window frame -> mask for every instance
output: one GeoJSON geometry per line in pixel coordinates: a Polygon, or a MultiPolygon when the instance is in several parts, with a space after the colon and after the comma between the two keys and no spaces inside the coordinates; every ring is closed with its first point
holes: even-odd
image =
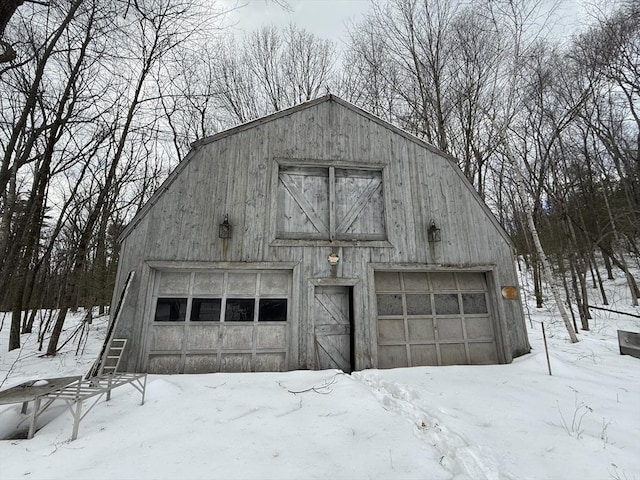
{"type": "Polygon", "coordinates": [[[186,296],[172,295],[174,296],[160,296],[156,299],[153,320],[154,323],[163,324],[172,323],[183,324],[189,319],[190,305],[190,299],[186,296]],[[169,306],[170,312],[173,305],[168,302],[176,303],[184,301],[184,312],[181,312],[181,306],[178,310],[178,319],[158,319],[158,307],[162,300],[165,304],[169,306]]]}
{"type": "MultiPolygon", "coordinates": [[[[189,296],[188,299],[190,303],[189,310],[189,322],[201,324],[202,323],[222,323],[223,301],[222,297],[195,296],[189,296]],[[219,301],[219,309],[218,316],[217,320],[210,320],[194,319],[194,304],[196,300],[201,304],[207,301],[219,301]]],[[[198,311],[199,316],[200,315],[201,307],[198,311]]]]}
{"type": "Polygon", "coordinates": [[[274,323],[280,324],[288,322],[289,306],[289,298],[281,295],[268,295],[252,296],[234,295],[214,297],[204,295],[170,296],[156,296],[152,324],[183,324],[187,323],[200,324],[233,324],[237,325],[257,323],[263,324],[274,323]],[[220,300],[220,314],[218,320],[192,320],[193,300],[220,300]],[[181,301],[185,301],[185,308],[183,318],[175,320],[157,320],[157,311],[159,303],[166,300],[181,301]],[[229,300],[236,301],[249,300],[253,302],[252,313],[252,318],[245,320],[227,320],[227,303],[229,300]],[[273,301],[277,300],[284,301],[284,308],[285,314],[283,319],[279,320],[260,320],[260,314],[261,310],[260,305],[263,300],[268,301],[273,301]]]}
{"type": "Polygon", "coordinates": [[[349,245],[353,246],[364,245],[376,247],[390,247],[388,225],[388,211],[386,187],[386,165],[382,164],[320,163],[281,161],[275,160],[272,208],[274,212],[272,225],[273,231],[273,246],[296,245],[304,244],[315,245],[349,245]],[[281,173],[288,169],[294,172],[297,168],[301,171],[306,169],[313,170],[320,169],[327,172],[327,198],[328,220],[327,232],[307,233],[291,233],[277,229],[282,207],[279,201],[281,189],[281,173]],[[352,171],[369,172],[372,179],[378,177],[380,182],[381,200],[383,206],[382,221],[382,233],[345,233],[337,232],[337,219],[338,213],[336,199],[336,178],[347,175],[336,174],[336,170],[343,171],[352,171]]]}

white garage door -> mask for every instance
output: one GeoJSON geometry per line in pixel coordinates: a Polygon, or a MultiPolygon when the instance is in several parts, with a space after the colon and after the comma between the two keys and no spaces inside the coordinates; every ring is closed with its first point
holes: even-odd
{"type": "Polygon", "coordinates": [[[288,311],[291,293],[291,271],[225,271],[191,272],[157,271],[155,275],[154,293],[152,298],[153,312],[150,321],[148,343],[147,370],[151,373],[194,373],[260,371],[287,371],[288,349],[288,311]]]}
{"type": "Polygon", "coordinates": [[[499,362],[485,274],[481,273],[423,272],[375,272],[377,306],[377,324],[378,368],[389,368],[428,365],[480,364],[493,364],[499,362]]]}

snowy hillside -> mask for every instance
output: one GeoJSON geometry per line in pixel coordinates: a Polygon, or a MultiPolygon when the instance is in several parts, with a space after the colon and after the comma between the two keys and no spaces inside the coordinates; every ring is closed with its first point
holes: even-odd
{"type": "MultiPolygon", "coordinates": [[[[510,365],[435,367],[361,371],[348,376],[336,371],[303,371],[276,373],[149,376],[145,404],[141,407],[139,393],[129,386],[115,389],[110,402],[100,401],[81,423],[78,440],[69,442],[73,420],[63,405],[53,408],[42,429],[30,440],[0,440],[0,479],[64,479],[330,479],[605,479],[640,480],[640,359],[619,355],[616,329],[640,332],[640,318],[593,310],[592,331],[580,333],[580,344],[570,344],[559,318],[549,309],[537,310],[529,304],[528,331],[533,351],[510,365]],[[548,375],[540,325],[544,320],[551,352],[552,377],[548,375]]],[[[35,335],[23,337],[24,349],[6,354],[9,325],[8,315],[0,332],[0,381],[4,389],[28,380],[86,372],[96,355],[107,325],[104,317],[93,323],[82,356],[76,356],[77,341],[68,342],[64,353],[54,358],[38,358],[35,335]]],[[[28,426],[29,417],[20,413],[20,405],[1,405],[0,410],[0,437],[11,437],[28,426]]],[[[640,309],[631,307],[623,281],[610,283],[611,308],[639,315],[640,309]]],[[[63,338],[75,329],[71,322],[63,338]]]]}

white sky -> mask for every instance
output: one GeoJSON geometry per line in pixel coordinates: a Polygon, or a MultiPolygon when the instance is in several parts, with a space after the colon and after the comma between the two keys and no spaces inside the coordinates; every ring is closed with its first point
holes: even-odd
{"type": "MultiPolygon", "coordinates": [[[[364,14],[370,10],[371,0],[288,0],[291,11],[284,9],[274,0],[220,0],[223,5],[241,5],[241,7],[231,13],[227,20],[233,24],[238,33],[252,31],[264,25],[273,24],[283,26],[292,23],[313,33],[322,38],[331,39],[337,43],[337,47],[340,51],[347,36],[347,26],[361,19],[364,14]]],[[[594,0],[541,0],[550,7],[558,4],[555,21],[556,25],[554,29],[559,36],[563,36],[578,28],[585,18],[585,6],[594,0]]]]}
{"type": "MultiPolygon", "coordinates": [[[[244,6],[231,13],[229,20],[235,24],[235,28],[243,32],[249,32],[264,25],[273,24],[283,26],[292,23],[309,31],[323,38],[330,39],[336,42],[339,49],[342,47],[342,43],[346,37],[346,25],[361,18],[363,14],[370,9],[370,0],[288,0],[291,11],[284,9],[273,0],[239,0],[239,4],[244,6]]],[[[225,3],[232,3],[228,0],[224,0],[225,3]]]]}

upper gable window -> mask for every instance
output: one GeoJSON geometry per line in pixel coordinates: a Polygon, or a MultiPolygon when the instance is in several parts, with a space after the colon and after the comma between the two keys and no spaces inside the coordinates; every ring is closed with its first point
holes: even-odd
{"type": "Polygon", "coordinates": [[[277,238],[286,239],[359,240],[386,240],[383,191],[381,170],[374,170],[326,167],[297,167],[280,165],[278,178],[277,221],[276,219],[277,238]]]}

